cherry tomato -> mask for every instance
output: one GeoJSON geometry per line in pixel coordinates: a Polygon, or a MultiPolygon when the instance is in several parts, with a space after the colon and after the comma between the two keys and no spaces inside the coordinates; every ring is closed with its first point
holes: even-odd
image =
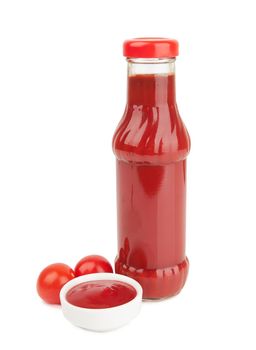
{"type": "Polygon", "coordinates": [[[50,265],[43,269],[38,278],[37,283],[37,291],[39,295],[46,303],[53,304],[60,304],[60,300],[59,295],[61,289],[67,282],[75,277],[74,271],[67,265],[62,263],[56,263],[50,265]]]}
{"type": "Polygon", "coordinates": [[[103,257],[99,255],[91,255],[85,257],[79,261],[75,267],[75,276],[79,276],[94,273],[108,272],[112,273],[113,271],[112,267],[108,260],[103,257]]]}

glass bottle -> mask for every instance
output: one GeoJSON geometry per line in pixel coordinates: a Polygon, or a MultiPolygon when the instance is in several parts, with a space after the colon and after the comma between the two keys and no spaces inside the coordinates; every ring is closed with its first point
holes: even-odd
{"type": "Polygon", "coordinates": [[[124,54],[127,58],[128,66],[128,85],[127,102],[124,114],[115,132],[113,139],[113,150],[116,157],[118,253],[115,264],[115,272],[135,278],[143,287],[143,299],[157,299],[177,295],[185,284],[189,265],[185,252],[186,180],[186,158],[190,149],[190,139],[185,126],[180,117],[176,103],[175,84],[175,58],[178,54],[178,44],[176,40],[157,38],[141,38],[125,41],[124,46],[124,54]]]}

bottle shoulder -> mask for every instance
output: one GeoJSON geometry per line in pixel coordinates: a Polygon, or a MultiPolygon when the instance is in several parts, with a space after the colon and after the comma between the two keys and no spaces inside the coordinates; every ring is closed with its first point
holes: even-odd
{"type": "Polygon", "coordinates": [[[185,159],[189,153],[190,147],[190,138],[187,130],[179,114],[178,109],[176,104],[170,105],[165,104],[158,106],[127,106],[123,116],[115,132],[113,139],[113,150],[117,158],[124,161],[143,162],[143,163],[164,164],[185,159]]]}

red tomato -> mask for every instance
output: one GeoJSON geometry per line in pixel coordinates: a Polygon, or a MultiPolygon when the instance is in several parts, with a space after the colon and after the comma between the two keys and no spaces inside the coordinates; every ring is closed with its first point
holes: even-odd
{"type": "Polygon", "coordinates": [[[97,255],[91,255],[85,257],[79,261],[75,267],[75,276],[79,276],[93,273],[97,273],[108,272],[112,273],[113,271],[112,267],[108,260],[101,256],[97,255]]]}
{"type": "Polygon", "coordinates": [[[48,266],[41,272],[38,278],[37,283],[37,291],[39,295],[46,303],[53,304],[60,304],[60,300],[59,295],[61,289],[67,282],[75,277],[74,271],[67,265],[62,263],[56,263],[48,266]]]}

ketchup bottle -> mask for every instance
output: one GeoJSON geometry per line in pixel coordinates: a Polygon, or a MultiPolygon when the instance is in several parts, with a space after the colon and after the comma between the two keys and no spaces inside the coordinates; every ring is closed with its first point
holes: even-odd
{"type": "Polygon", "coordinates": [[[178,42],[174,40],[161,38],[139,38],[130,40],[124,42],[123,51],[128,63],[128,85],[127,102],[124,114],[115,132],[113,139],[113,150],[116,158],[118,253],[115,264],[115,271],[133,278],[139,282],[143,289],[143,298],[156,299],[172,296],[180,292],[185,283],[188,272],[189,264],[185,254],[185,221],[186,199],[186,158],[190,149],[190,139],[185,126],[180,117],[176,103],[175,84],[175,58],[178,54],[178,42]]]}

